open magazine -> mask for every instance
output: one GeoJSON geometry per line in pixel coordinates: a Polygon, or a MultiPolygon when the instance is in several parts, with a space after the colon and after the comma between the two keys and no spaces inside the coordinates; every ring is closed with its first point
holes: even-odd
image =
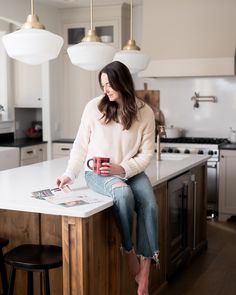
{"type": "Polygon", "coordinates": [[[62,188],[58,188],[46,189],[32,192],[32,197],[36,198],[37,199],[45,200],[51,203],[64,206],[65,207],[71,207],[81,205],[89,204],[98,202],[102,201],[98,198],[84,195],[78,195],[78,190],[72,189],[67,185],[62,188]]]}

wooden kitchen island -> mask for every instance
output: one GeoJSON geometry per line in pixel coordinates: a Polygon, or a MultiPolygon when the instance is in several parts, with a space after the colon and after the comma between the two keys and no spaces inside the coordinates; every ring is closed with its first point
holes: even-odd
{"type": "MultiPolygon", "coordinates": [[[[50,271],[51,293],[57,295],[121,295],[125,294],[136,295],[136,285],[127,271],[124,259],[120,250],[120,239],[112,215],[112,200],[89,190],[86,186],[82,172],[78,179],[71,187],[80,194],[99,197],[101,202],[91,204],[66,208],[62,206],[52,204],[44,200],[39,200],[31,197],[31,192],[43,189],[55,187],[56,177],[64,172],[68,158],[62,158],[0,172],[0,184],[1,188],[0,199],[0,236],[5,237],[10,240],[7,250],[23,243],[37,243],[63,245],[63,268],[50,271]]],[[[153,186],[159,208],[159,244],[161,253],[160,260],[161,267],[157,268],[155,264],[151,264],[150,285],[150,294],[156,294],[167,282],[169,260],[168,211],[168,181],[186,172],[190,173],[200,184],[200,189],[195,190],[195,199],[201,199],[198,206],[190,210],[189,215],[193,214],[195,218],[190,218],[190,227],[194,224],[195,233],[190,242],[192,246],[191,254],[195,255],[198,251],[206,246],[206,221],[205,211],[206,163],[208,156],[195,155],[180,159],[168,159],[158,162],[154,159],[146,171],[153,186]]],[[[14,294],[22,295],[26,287],[26,274],[17,272],[17,285],[14,294]]],[[[40,294],[41,279],[36,273],[35,278],[36,285],[35,294],[40,294]]],[[[190,237],[194,232],[189,228],[190,237]]]]}

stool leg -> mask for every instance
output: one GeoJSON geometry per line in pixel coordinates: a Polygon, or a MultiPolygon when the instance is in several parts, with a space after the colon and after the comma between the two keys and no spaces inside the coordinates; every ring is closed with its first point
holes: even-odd
{"type": "Polygon", "coordinates": [[[44,291],[44,295],[50,295],[50,287],[49,278],[49,274],[47,269],[46,268],[43,272],[43,279],[44,291]]]}
{"type": "Polygon", "coordinates": [[[7,295],[13,295],[14,288],[15,276],[16,270],[12,265],[11,270],[10,277],[9,286],[8,290],[7,295]]]}
{"type": "Polygon", "coordinates": [[[8,287],[8,283],[7,279],[6,270],[5,266],[4,261],[2,250],[1,248],[0,253],[0,268],[1,276],[2,284],[2,288],[4,293],[3,293],[4,295],[7,294],[8,287]]]}
{"type": "Polygon", "coordinates": [[[33,287],[33,272],[29,271],[28,270],[27,277],[27,293],[28,295],[32,295],[34,294],[33,287]]]}

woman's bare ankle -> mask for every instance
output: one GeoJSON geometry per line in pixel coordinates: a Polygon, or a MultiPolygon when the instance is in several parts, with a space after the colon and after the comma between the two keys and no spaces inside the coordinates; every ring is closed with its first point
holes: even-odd
{"type": "Polygon", "coordinates": [[[134,250],[129,251],[131,252],[126,252],[126,260],[128,268],[128,270],[131,274],[131,276],[132,274],[135,278],[137,275],[140,271],[140,266],[138,258],[134,250]]]}
{"type": "Polygon", "coordinates": [[[149,294],[148,290],[149,280],[150,264],[150,260],[149,259],[141,258],[140,266],[140,270],[138,274],[135,277],[135,279],[138,285],[137,294],[140,295],[147,295],[149,294]]]}

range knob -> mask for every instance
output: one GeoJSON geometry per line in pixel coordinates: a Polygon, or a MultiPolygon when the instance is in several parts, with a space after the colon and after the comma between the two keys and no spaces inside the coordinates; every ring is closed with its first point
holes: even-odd
{"type": "Polygon", "coordinates": [[[175,149],[174,152],[175,153],[180,153],[180,150],[179,149],[175,149]]]}
{"type": "Polygon", "coordinates": [[[209,150],[208,153],[208,155],[213,155],[213,151],[211,150],[209,150]]]}
{"type": "Polygon", "coordinates": [[[161,153],[166,153],[167,152],[165,148],[164,147],[161,151],[161,153]]]}
{"type": "Polygon", "coordinates": [[[190,150],[189,149],[185,149],[184,152],[186,154],[190,154],[190,150]]]}
{"type": "Polygon", "coordinates": [[[168,148],[167,152],[170,153],[174,152],[173,151],[173,149],[172,148],[168,148]]]}
{"type": "Polygon", "coordinates": [[[202,150],[198,150],[198,154],[204,154],[204,151],[202,150]]]}

